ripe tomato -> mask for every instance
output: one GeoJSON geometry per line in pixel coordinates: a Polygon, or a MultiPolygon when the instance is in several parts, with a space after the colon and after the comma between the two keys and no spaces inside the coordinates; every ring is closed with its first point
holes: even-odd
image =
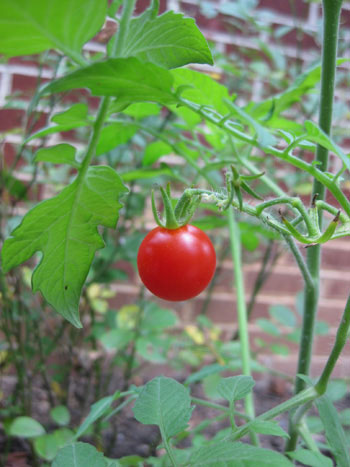
{"type": "Polygon", "coordinates": [[[188,224],[176,229],[168,229],[161,227],[157,227],[147,234],[140,246],[138,253],[137,262],[140,277],[145,286],[155,295],[165,300],[176,301],[186,300],[194,297],[204,290],[214,275],[216,263],[216,254],[210,239],[201,229],[188,224]]]}

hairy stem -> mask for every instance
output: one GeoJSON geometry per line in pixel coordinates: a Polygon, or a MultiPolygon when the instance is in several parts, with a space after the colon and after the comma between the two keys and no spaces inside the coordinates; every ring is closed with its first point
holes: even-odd
{"type": "Polygon", "coordinates": [[[271,146],[261,148],[256,139],[241,131],[236,128],[232,121],[226,121],[223,116],[219,114],[213,109],[205,109],[201,106],[186,99],[179,97],[178,102],[201,116],[215,125],[221,128],[226,132],[236,138],[262,150],[267,154],[270,154],[308,173],[328,188],[347,214],[350,215],[350,203],[340,188],[335,184],[331,178],[319,169],[303,160],[293,155],[289,150],[283,151],[271,146]]]}
{"type": "Polygon", "coordinates": [[[350,327],[350,295],[349,295],[344,311],[340,324],[338,328],[336,336],[335,343],[329,356],[325,367],[320,378],[315,387],[318,392],[322,394],[326,391],[327,385],[336,363],[346,343],[349,329],[350,327]]]}
{"type": "MultiPolygon", "coordinates": [[[[319,122],[320,128],[328,135],[330,135],[331,129],[337,50],[339,22],[342,0],[323,0],[323,12],[324,16],[323,27],[323,35],[321,85],[319,122]]],[[[320,245],[317,245],[307,250],[307,265],[312,278],[313,284],[307,283],[305,288],[303,321],[297,373],[301,374],[308,375],[311,362],[314,327],[318,305],[319,289],[319,276],[321,257],[320,245]]],[[[316,159],[320,171],[326,171],[328,166],[328,150],[317,144],[316,159]]],[[[325,185],[319,177],[315,177],[313,185],[313,197],[317,194],[320,201],[324,200],[325,194],[325,185]]],[[[293,419],[291,416],[290,423],[290,438],[287,443],[286,450],[290,451],[294,450],[297,444],[298,435],[293,426],[293,419]]],[[[297,393],[303,390],[305,386],[305,381],[297,377],[295,385],[295,392],[297,393]]],[[[319,216],[320,228],[322,225],[322,215],[320,211],[319,216]]]]}
{"type": "MultiPolygon", "coordinates": [[[[233,209],[231,206],[228,210],[228,217],[231,251],[234,267],[234,278],[236,294],[239,334],[241,347],[242,369],[243,374],[247,376],[251,376],[251,362],[249,338],[245,297],[243,274],[241,258],[241,247],[240,232],[234,216],[233,209]]],[[[255,414],[253,396],[252,392],[248,394],[245,399],[245,406],[247,415],[254,419],[255,414]]],[[[252,433],[252,442],[257,445],[260,444],[256,435],[252,433]]]]}
{"type": "MultiPolygon", "coordinates": [[[[312,387],[304,390],[283,403],[276,406],[270,410],[256,417],[255,420],[265,421],[270,420],[278,416],[283,413],[299,406],[308,402],[316,399],[319,395],[315,389],[312,387]]],[[[254,423],[254,419],[253,421],[248,423],[244,425],[235,432],[233,436],[229,437],[233,441],[239,439],[249,433],[251,425],[254,423]]]]}

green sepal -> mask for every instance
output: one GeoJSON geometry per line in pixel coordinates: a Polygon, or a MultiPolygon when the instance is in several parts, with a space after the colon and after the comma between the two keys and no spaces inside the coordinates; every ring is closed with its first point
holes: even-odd
{"type": "Polygon", "coordinates": [[[241,179],[243,180],[252,181],[250,180],[255,180],[261,178],[264,174],[265,176],[265,172],[263,172],[253,175],[241,175],[241,179]]]}
{"type": "Polygon", "coordinates": [[[232,173],[228,172],[226,174],[226,180],[227,196],[227,200],[224,206],[223,207],[223,211],[227,210],[232,203],[234,195],[233,185],[232,180],[232,173]]]}
{"type": "Polygon", "coordinates": [[[313,197],[312,199],[311,206],[309,210],[309,217],[310,215],[311,222],[315,229],[315,235],[320,236],[321,232],[319,226],[319,219],[318,208],[316,204],[316,201],[318,197],[318,193],[316,193],[313,197]]]}
{"type": "Polygon", "coordinates": [[[318,240],[317,243],[324,243],[331,239],[334,233],[339,222],[340,215],[340,211],[339,210],[337,214],[335,217],[330,223],[325,231],[318,240]]]}
{"type": "Polygon", "coordinates": [[[159,227],[164,227],[163,223],[161,221],[156,207],[154,194],[154,190],[152,190],[151,194],[151,198],[152,210],[155,221],[159,227]]]}
{"type": "Polygon", "coordinates": [[[238,200],[239,206],[239,210],[242,211],[243,209],[243,200],[240,188],[241,187],[233,185],[234,190],[237,198],[238,200]]]}
{"type": "Polygon", "coordinates": [[[202,193],[195,193],[196,190],[189,189],[185,190],[181,197],[177,202],[174,209],[173,203],[171,199],[170,185],[169,183],[165,189],[159,186],[161,193],[164,206],[164,221],[161,220],[156,207],[155,199],[153,189],[151,194],[152,208],[155,221],[160,226],[167,229],[177,229],[185,225],[189,222],[200,203],[202,198],[202,193]]]}
{"type": "Polygon", "coordinates": [[[281,217],[282,221],[293,237],[301,243],[311,245],[315,243],[315,241],[314,240],[310,240],[305,237],[281,214],[281,217]]]}
{"type": "Polygon", "coordinates": [[[201,201],[201,195],[196,195],[191,199],[187,212],[187,216],[181,221],[181,225],[186,225],[190,220],[194,214],[201,201]]]}
{"type": "Polygon", "coordinates": [[[169,194],[170,194],[170,188],[169,184],[167,188],[165,191],[163,187],[160,187],[160,189],[163,201],[164,207],[165,219],[165,223],[164,227],[167,229],[175,229],[179,228],[179,224],[177,221],[171,201],[169,194]]]}
{"type": "Polygon", "coordinates": [[[238,181],[240,180],[240,176],[239,173],[236,168],[232,165],[231,166],[231,172],[232,170],[233,179],[234,181],[238,181]]]}
{"type": "Polygon", "coordinates": [[[191,202],[192,195],[188,193],[186,189],[178,201],[175,207],[174,211],[176,219],[179,221],[184,217],[187,210],[191,202]]]}
{"type": "Polygon", "coordinates": [[[261,200],[263,200],[263,198],[258,194],[247,184],[243,181],[241,181],[241,188],[249,194],[255,198],[261,200]]]}

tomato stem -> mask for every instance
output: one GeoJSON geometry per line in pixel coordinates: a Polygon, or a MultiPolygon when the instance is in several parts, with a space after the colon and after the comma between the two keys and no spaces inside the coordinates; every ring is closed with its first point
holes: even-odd
{"type": "Polygon", "coordinates": [[[349,329],[350,327],[350,295],[349,295],[343,314],[340,324],[338,328],[336,336],[335,343],[329,356],[325,367],[319,380],[315,386],[315,388],[321,396],[326,391],[327,385],[336,363],[346,343],[349,329]]]}
{"type": "MultiPolygon", "coordinates": [[[[230,242],[231,251],[234,268],[234,282],[236,293],[237,311],[242,364],[242,371],[244,375],[251,376],[251,362],[249,338],[247,317],[244,286],[242,262],[241,259],[241,244],[240,231],[235,220],[233,209],[234,208],[230,207],[227,214],[228,218],[230,242]]],[[[253,396],[250,392],[245,399],[245,406],[247,415],[253,419],[255,415],[253,396]]],[[[252,441],[255,445],[259,445],[259,441],[256,433],[251,432],[251,437],[252,441]]]]}
{"type": "MultiPolygon", "coordinates": [[[[319,127],[329,136],[331,132],[332,115],[335,81],[337,50],[340,15],[342,0],[323,0],[323,32],[322,55],[319,127]]],[[[319,278],[321,255],[320,244],[307,250],[307,263],[314,285],[306,284],[304,298],[304,311],[297,372],[299,374],[308,375],[311,363],[314,326],[318,307],[319,289],[319,278]]],[[[316,153],[316,161],[318,165],[317,174],[322,172],[322,177],[314,175],[313,190],[313,200],[317,192],[319,200],[324,200],[326,187],[334,194],[335,184],[324,183],[323,177],[328,177],[324,173],[327,169],[328,163],[328,149],[317,144],[316,153]]],[[[290,437],[286,445],[286,451],[296,450],[298,435],[291,413],[289,429],[290,437]]],[[[298,393],[306,387],[303,379],[297,378],[295,384],[295,392],[298,393]]],[[[322,229],[322,210],[318,215],[319,224],[322,229]]],[[[348,215],[348,200],[346,205],[341,203],[348,215]]],[[[340,203],[340,198],[336,195],[337,199],[340,203]]]]}
{"type": "Polygon", "coordinates": [[[168,193],[169,190],[167,191],[160,187],[160,191],[162,196],[164,206],[165,220],[164,227],[168,229],[176,229],[180,226],[176,218],[172,204],[171,200],[168,193]]]}

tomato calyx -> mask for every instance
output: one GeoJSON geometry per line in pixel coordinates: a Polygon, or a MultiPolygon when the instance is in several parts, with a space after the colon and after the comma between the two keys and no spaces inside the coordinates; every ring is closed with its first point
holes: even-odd
{"type": "Polygon", "coordinates": [[[174,207],[171,199],[170,184],[168,184],[165,191],[161,186],[160,189],[164,207],[164,220],[161,220],[156,207],[154,194],[154,190],[152,190],[151,199],[154,218],[158,226],[171,230],[177,229],[185,225],[189,222],[200,203],[202,197],[202,193],[195,193],[186,189],[174,207]]]}

